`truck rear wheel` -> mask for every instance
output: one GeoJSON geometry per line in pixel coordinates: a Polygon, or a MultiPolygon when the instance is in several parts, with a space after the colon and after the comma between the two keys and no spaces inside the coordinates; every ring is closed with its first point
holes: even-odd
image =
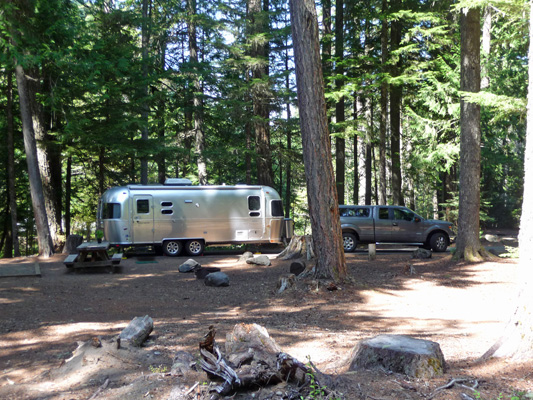
{"type": "Polygon", "coordinates": [[[344,252],[348,253],[353,252],[354,252],[357,246],[357,239],[355,235],[351,233],[347,232],[343,232],[343,242],[344,252]]]}
{"type": "Polygon", "coordinates": [[[430,246],[433,251],[436,252],[443,252],[447,249],[449,241],[447,235],[443,233],[439,232],[437,232],[432,235],[429,241],[430,246]]]}
{"type": "Polygon", "coordinates": [[[203,254],[204,248],[204,240],[194,239],[186,242],[185,247],[185,249],[188,255],[193,256],[199,256],[203,254]]]}
{"type": "Polygon", "coordinates": [[[180,241],[174,240],[168,240],[170,241],[165,241],[163,244],[163,251],[165,255],[173,257],[178,256],[181,252],[182,248],[182,244],[180,241]]]}

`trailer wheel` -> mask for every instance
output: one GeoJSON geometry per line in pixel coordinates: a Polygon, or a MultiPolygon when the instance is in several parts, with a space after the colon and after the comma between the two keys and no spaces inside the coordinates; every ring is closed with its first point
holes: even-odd
{"type": "Polygon", "coordinates": [[[194,239],[186,242],[185,247],[185,249],[188,255],[193,256],[198,256],[203,254],[204,248],[204,240],[194,239]]]}
{"type": "Polygon", "coordinates": [[[163,244],[163,251],[165,255],[173,257],[178,256],[181,252],[182,248],[182,244],[180,241],[174,240],[168,240],[170,241],[165,241],[163,244]]]}

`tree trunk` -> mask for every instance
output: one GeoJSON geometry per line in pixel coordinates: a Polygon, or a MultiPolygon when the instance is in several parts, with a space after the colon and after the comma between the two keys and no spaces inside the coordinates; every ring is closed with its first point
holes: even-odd
{"type": "Polygon", "coordinates": [[[39,164],[37,154],[37,148],[33,126],[30,95],[28,89],[26,76],[23,67],[17,64],[15,69],[20,105],[25,149],[27,161],[29,182],[38,240],[39,250],[39,254],[46,258],[53,254],[53,243],[49,228],[45,200],[41,178],[39,170],[39,164]]]}
{"type": "MultiPolygon", "coordinates": [[[[379,153],[379,173],[380,177],[379,186],[379,204],[386,205],[387,203],[387,194],[386,189],[387,185],[386,170],[386,158],[387,136],[387,122],[388,86],[385,77],[382,77],[380,99],[380,104],[381,108],[380,113],[380,130],[379,153]]],[[[387,0],[382,0],[382,18],[381,41],[382,73],[387,72],[388,52],[388,22],[386,14],[388,11],[388,7],[387,0]]]]}
{"type": "Polygon", "coordinates": [[[18,219],[17,215],[16,194],[14,160],[14,135],[13,112],[13,83],[12,85],[13,74],[10,69],[7,74],[7,91],[6,95],[7,101],[6,107],[7,129],[7,151],[8,155],[7,166],[7,172],[9,203],[9,208],[11,216],[11,226],[12,244],[13,252],[8,256],[21,257],[18,236],[18,219]]]}
{"type": "MultiPolygon", "coordinates": [[[[510,357],[514,359],[527,360],[533,359],[533,307],[531,293],[533,286],[533,272],[531,266],[533,262],[533,72],[533,56],[528,59],[529,76],[528,93],[526,146],[524,157],[524,187],[519,239],[520,273],[517,274],[521,283],[521,288],[517,300],[517,307],[510,320],[501,339],[482,356],[482,360],[487,359],[492,356],[510,357]]],[[[530,11],[529,54],[533,54],[533,29],[531,28],[533,20],[533,4],[531,4],[530,11]]]]}
{"type": "Polygon", "coordinates": [[[32,116],[33,131],[36,143],[38,163],[41,179],[46,210],[49,226],[49,230],[54,247],[58,244],[58,236],[60,232],[60,220],[58,216],[57,206],[59,202],[56,197],[61,194],[61,188],[54,187],[52,154],[56,144],[52,138],[48,135],[45,127],[43,109],[41,105],[37,100],[37,94],[42,92],[41,81],[41,76],[36,67],[30,70],[30,79],[26,79],[26,84],[30,102],[29,104],[32,116]]]}
{"type": "MultiPolygon", "coordinates": [[[[360,186],[359,181],[359,153],[358,143],[359,137],[356,133],[353,139],[353,153],[354,171],[353,178],[354,182],[353,187],[353,204],[359,204],[359,190],[360,186]]],[[[359,114],[363,108],[362,103],[362,99],[359,93],[354,93],[353,117],[357,125],[359,125],[359,114]]]]}
{"type": "Polygon", "coordinates": [[[203,91],[198,68],[198,50],[196,34],[196,0],[188,0],[187,4],[188,10],[188,24],[189,46],[190,59],[194,73],[193,79],[194,81],[193,107],[195,142],[195,153],[197,161],[198,177],[200,185],[207,185],[207,169],[204,156],[205,140],[203,122],[203,91]]]}
{"type": "Polygon", "coordinates": [[[490,78],[488,72],[487,64],[489,60],[491,45],[492,14],[492,9],[490,5],[486,5],[485,8],[483,22],[482,33],[482,47],[483,51],[484,61],[482,68],[482,76],[480,88],[481,90],[489,88],[490,84],[490,78]]]}
{"type": "MultiPolygon", "coordinates": [[[[402,193],[401,152],[400,154],[401,130],[401,114],[402,92],[402,86],[394,84],[390,88],[390,123],[391,137],[390,141],[391,151],[391,184],[393,204],[398,205],[404,205],[402,193]]],[[[391,50],[394,51],[400,47],[401,35],[401,23],[398,19],[391,22],[391,50]]],[[[401,58],[397,55],[398,59],[392,68],[391,74],[394,78],[400,75],[401,58]]],[[[397,11],[401,9],[401,0],[394,0],[394,9],[397,11]]]]}
{"type": "MultiPolygon", "coordinates": [[[[346,155],[344,129],[345,113],[345,105],[344,96],[340,96],[335,109],[336,121],[338,129],[335,141],[336,179],[336,185],[339,204],[345,204],[345,159],[346,155]]],[[[343,60],[344,38],[344,5],[343,0],[336,0],[335,37],[335,42],[336,76],[341,78],[344,74],[344,69],[342,65],[343,60]]],[[[344,84],[344,79],[336,79],[336,87],[337,91],[341,91],[344,84]]]]}
{"type": "Polygon", "coordinates": [[[65,188],[65,234],[67,238],[71,235],[71,210],[72,188],[72,156],[68,156],[67,161],[66,169],[65,188]]]}
{"type": "MultiPolygon", "coordinates": [[[[148,53],[150,28],[149,27],[149,6],[150,0],[142,0],[142,20],[141,35],[142,57],[142,76],[145,83],[142,89],[142,94],[143,96],[141,108],[141,141],[148,142],[149,131],[148,124],[149,109],[148,102],[148,96],[149,92],[147,80],[148,80],[148,53]]],[[[141,184],[147,185],[148,181],[148,163],[147,156],[143,150],[140,159],[140,166],[141,184]]]]}
{"type": "MultiPolygon", "coordinates": [[[[273,186],[272,155],[271,157],[269,123],[270,107],[269,102],[270,92],[268,72],[268,40],[261,36],[268,32],[269,28],[268,12],[264,12],[262,7],[261,0],[249,0],[248,6],[248,10],[250,22],[251,47],[250,54],[255,61],[252,70],[252,86],[251,90],[253,106],[253,125],[255,133],[255,145],[258,183],[262,185],[273,186]]],[[[269,4],[265,0],[265,8],[269,4]]]]}
{"type": "MultiPolygon", "coordinates": [[[[291,204],[291,190],[292,192],[291,184],[292,176],[291,172],[292,166],[291,158],[292,146],[292,139],[291,116],[291,103],[289,99],[286,104],[287,122],[287,150],[288,158],[287,156],[286,175],[285,202],[285,218],[290,218],[291,204]]],[[[290,87],[289,62],[289,54],[288,49],[285,54],[285,69],[287,73],[286,78],[286,89],[289,93],[290,87]]]]}
{"type": "MultiPolygon", "coordinates": [[[[458,231],[455,258],[459,259],[463,258],[468,261],[478,261],[489,254],[482,248],[479,238],[480,184],[481,133],[480,118],[480,106],[469,102],[462,98],[461,103],[460,171],[459,211],[458,222],[458,231]]],[[[480,91],[480,9],[462,9],[461,17],[461,91],[476,93],[480,91]]]]}
{"type": "Polygon", "coordinates": [[[326,105],[324,95],[324,85],[321,68],[318,33],[318,26],[315,5],[312,0],[290,0],[290,6],[295,58],[298,102],[300,114],[300,121],[310,217],[317,260],[316,273],[317,278],[332,278],[337,281],[345,280],[347,271],[344,255],[336,189],[332,165],[330,136],[327,124],[326,105]]]}
{"type": "Polygon", "coordinates": [[[369,106],[367,109],[368,118],[367,119],[370,123],[365,140],[366,144],[365,151],[365,205],[371,205],[372,199],[372,171],[373,163],[372,148],[373,126],[373,102],[371,97],[369,100],[369,106]]]}
{"type": "MultiPolygon", "coordinates": [[[[157,112],[158,126],[158,134],[160,150],[157,156],[158,181],[160,184],[164,184],[166,177],[166,154],[165,150],[166,146],[165,139],[165,117],[166,103],[165,98],[161,95],[157,112]]],[[[160,67],[163,72],[165,71],[167,33],[165,31],[160,39],[161,43],[160,46],[160,67]]]]}

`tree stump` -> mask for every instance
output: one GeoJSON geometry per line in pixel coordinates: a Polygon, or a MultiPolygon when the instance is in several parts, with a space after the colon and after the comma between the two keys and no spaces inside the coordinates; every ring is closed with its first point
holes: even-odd
{"type": "Polygon", "coordinates": [[[282,351],[275,341],[271,338],[265,328],[256,324],[241,324],[236,325],[231,333],[226,334],[225,358],[214,341],[215,330],[212,326],[207,336],[211,339],[212,349],[200,342],[200,352],[202,357],[199,361],[201,368],[210,376],[214,375],[223,380],[222,384],[217,386],[213,389],[221,395],[227,395],[239,389],[257,388],[282,382],[296,382],[298,386],[309,384],[308,367],[282,351]]]}
{"type": "Polygon", "coordinates": [[[350,366],[350,370],[368,369],[377,369],[381,368],[413,377],[425,379],[429,379],[443,374],[445,369],[445,361],[442,352],[438,343],[426,340],[417,339],[402,335],[380,335],[373,338],[361,341],[355,346],[350,366]]]}
{"type": "Polygon", "coordinates": [[[278,292],[278,294],[282,293],[282,292],[291,287],[294,285],[296,278],[297,277],[293,274],[286,274],[279,277],[277,286],[278,292]]]}
{"type": "Polygon", "coordinates": [[[299,258],[306,258],[308,261],[315,257],[313,246],[313,240],[312,236],[306,236],[293,236],[289,244],[277,257],[283,260],[287,260],[299,258]]]}

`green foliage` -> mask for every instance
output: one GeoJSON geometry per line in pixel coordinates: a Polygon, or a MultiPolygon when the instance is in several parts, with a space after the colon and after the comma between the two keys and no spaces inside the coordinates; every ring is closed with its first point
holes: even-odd
{"type": "MultiPolygon", "coordinates": [[[[494,400],[527,400],[533,398],[533,393],[529,392],[519,391],[514,391],[514,394],[510,395],[504,395],[500,393],[497,398],[493,399],[494,400]]],[[[483,397],[481,393],[476,391],[474,394],[475,399],[482,400],[491,400],[483,397]]]]}
{"type": "MultiPolygon", "coordinates": [[[[7,72],[12,69],[14,56],[36,77],[38,98],[50,142],[59,152],[59,165],[64,189],[68,178],[72,188],[70,199],[71,231],[88,237],[94,226],[98,197],[107,187],[139,182],[140,158],[148,158],[149,182],[159,182],[159,169],[165,177],[186,177],[198,182],[193,113],[199,110],[192,100],[196,95],[201,101],[209,184],[257,183],[257,175],[252,94],[259,89],[267,101],[275,188],[288,203],[297,234],[311,234],[307,200],[305,175],[299,127],[288,2],[269,1],[269,10],[258,13],[262,28],[252,32],[246,1],[198,0],[195,15],[188,12],[184,1],[151,2],[149,21],[143,21],[140,1],[106,2],[73,2],[66,0],[44,0],[36,2],[6,2],[0,13],[0,62],[4,73],[0,77],[0,108],[7,108],[7,72]],[[199,61],[192,62],[188,43],[189,25],[195,22],[199,61]],[[142,22],[148,22],[150,32],[147,58],[142,55],[140,35],[142,22]],[[256,43],[268,43],[269,55],[254,57],[250,50],[256,43]],[[252,70],[268,64],[268,77],[252,80],[252,70]],[[143,129],[148,128],[149,140],[140,140],[143,129]],[[141,110],[148,108],[148,120],[141,118],[141,110]],[[201,83],[201,93],[196,93],[195,80],[201,83]],[[67,171],[67,159],[73,167],[67,171]],[[147,62],[148,74],[142,71],[147,62]]],[[[422,2],[391,2],[390,10],[382,10],[382,1],[368,0],[344,3],[344,57],[324,57],[324,77],[332,138],[346,139],[346,202],[361,203],[364,198],[366,149],[370,149],[371,201],[377,203],[379,171],[380,84],[401,87],[401,151],[403,195],[407,204],[423,215],[432,218],[437,211],[453,221],[457,212],[460,98],[482,105],[482,217],[485,227],[518,227],[522,199],[527,81],[527,2],[523,0],[492,0],[491,52],[482,56],[483,73],[491,84],[476,95],[459,92],[459,8],[484,7],[490,3],[485,0],[422,2]],[[389,60],[382,65],[381,30],[383,21],[399,23],[402,33],[399,47],[393,49],[388,42],[389,60]],[[344,101],[345,121],[336,121],[335,108],[341,97],[344,101]]],[[[17,207],[23,244],[28,253],[35,252],[34,228],[15,85],[14,96],[15,164],[17,207]]],[[[9,212],[6,201],[0,205],[0,224],[8,226],[9,212]]],[[[0,114],[0,138],[5,141],[7,130],[6,113],[0,114]]],[[[324,45],[335,42],[335,29],[322,37],[324,45]]],[[[386,162],[390,170],[391,151],[388,137],[385,144],[386,162]]],[[[0,181],[6,182],[6,165],[0,166],[0,181]]],[[[67,199],[64,191],[61,196],[64,217],[67,199]]],[[[6,159],[5,146],[0,146],[1,155],[6,159]]],[[[7,199],[5,183],[0,192],[7,199]]],[[[337,22],[334,7],[331,23],[337,22]]],[[[386,187],[391,187],[388,173],[386,187]]]]}
{"type": "Polygon", "coordinates": [[[308,367],[310,371],[306,373],[309,383],[309,393],[305,396],[300,396],[300,400],[342,400],[343,396],[332,392],[325,386],[320,385],[315,376],[311,368],[311,364],[309,362],[308,367]]]}

